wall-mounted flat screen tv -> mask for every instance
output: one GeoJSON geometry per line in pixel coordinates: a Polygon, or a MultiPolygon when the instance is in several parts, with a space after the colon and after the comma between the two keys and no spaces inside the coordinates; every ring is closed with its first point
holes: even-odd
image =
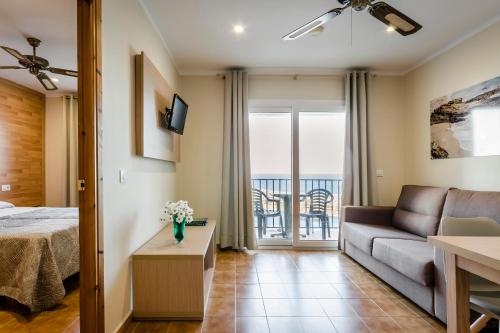
{"type": "Polygon", "coordinates": [[[179,95],[175,94],[173,99],[172,106],[169,113],[170,113],[168,121],[168,129],[182,135],[184,131],[184,128],[188,109],[188,105],[185,102],[179,95]]]}

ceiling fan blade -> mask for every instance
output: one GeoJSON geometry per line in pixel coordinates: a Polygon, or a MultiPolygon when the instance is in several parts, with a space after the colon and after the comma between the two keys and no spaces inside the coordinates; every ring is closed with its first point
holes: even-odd
{"type": "Polygon", "coordinates": [[[33,64],[32,60],[27,57],[23,55],[18,51],[14,49],[4,46],[0,46],[0,47],[13,56],[19,60],[21,60],[29,64],[33,64]]]}
{"type": "Polygon", "coordinates": [[[58,88],[46,74],[42,72],[40,72],[36,77],[44,87],[47,90],[57,90],[58,88]]]}
{"type": "Polygon", "coordinates": [[[315,19],[293,31],[282,38],[284,40],[295,40],[305,35],[316,28],[324,24],[328,21],[341,14],[344,8],[335,8],[315,19]]]}
{"type": "Polygon", "coordinates": [[[45,69],[53,73],[58,74],[75,77],[78,77],[78,72],[76,71],[64,69],[52,67],[45,69]]]}
{"type": "Polygon", "coordinates": [[[24,69],[24,67],[18,66],[0,66],[0,69],[24,69]]]}
{"type": "Polygon", "coordinates": [[[384,2],[376,2],[378,3],[371,4],[369,8],[369,13],[376,18],[385,24],[392,27],[399,33],[404,36],[410,35],[415,33],[423,27],[421,25],[410,18],[396,9],[384,2]]]}

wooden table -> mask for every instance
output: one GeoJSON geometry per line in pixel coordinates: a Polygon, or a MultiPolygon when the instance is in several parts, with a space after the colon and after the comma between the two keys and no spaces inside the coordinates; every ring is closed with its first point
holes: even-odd
{"type": "Polygon", "coordinates": [[[190,319],[203,320],[215,266],[215,220],[209,220],[207,226],[198,226],[186,227],[184,241],[178,245],[174,239],[172,223],[167,226],[135,252],[132,256],[133,294],[133,317],[140,319],[190,319]]]}
{"type": "Polygon", "coordinates": [[[445,254],[445,266],[447,297],[447,331],[454,333],[464,333],[470,331],[469,279],[469,272],[487,279],[495,283],[500,284],[500,237],[470,237],[448,236],[432,236],[428,238],[429,243],[444,250],[445,254]]]}

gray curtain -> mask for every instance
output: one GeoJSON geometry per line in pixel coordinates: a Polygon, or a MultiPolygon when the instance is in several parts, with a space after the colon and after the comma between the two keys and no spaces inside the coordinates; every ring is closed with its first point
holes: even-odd
{"type": "Polygon", "coordinates": [[[246,72],[240,71],[232,71],[226,75],[225,90],[223,147],[222,194],[222,205],[220,229],[220,244],[223,249],[228,247],[241,250],[245,248],[254,249],[256,245],[253,223],[251,189],[251,180],[249,142],[248,105],[247,101],[248,95],[248,77],[246,72]]]}
{"type": "Polygon", "coordinates": [[[345,82],[346,124],[345,132],[344,165],[342,206],[350,205],[363,206],[371,204],[370,199],[369,161],[368,142],[368,102],[369,80],[370,74],[365,71],[351,71],[346,76],[345,82]]]}

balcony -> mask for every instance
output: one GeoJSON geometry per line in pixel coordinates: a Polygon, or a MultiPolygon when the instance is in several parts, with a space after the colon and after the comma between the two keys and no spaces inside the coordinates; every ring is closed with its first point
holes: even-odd
{"type": "MultiPolygon", "coordinates": [[[[339,221],[343,180],[339,177],[314,177],[300,178],[300,240],[325,240],[334,241],[338,240],[339,221]],[[320,213],[316,211],[312,214],[311,205],[323,205],[320,213]],[[319,197],[311,197],[311,193],[321,193],[319,197]]],[[[252,186],[254,190],[254,222],[256,235],[260,239],[291,239],[292,219],[292,206],[291,202],[292,190],[292,182],[290,178],[252,178],[252,186]],[[261,201],[262,209],[269,217],[261,218],[260,224],[258,215],[255,211],[259,209],[259,205],[256,201],[261,201]],[[264,195],[259,195],[259,190],[264,195]]]]}

